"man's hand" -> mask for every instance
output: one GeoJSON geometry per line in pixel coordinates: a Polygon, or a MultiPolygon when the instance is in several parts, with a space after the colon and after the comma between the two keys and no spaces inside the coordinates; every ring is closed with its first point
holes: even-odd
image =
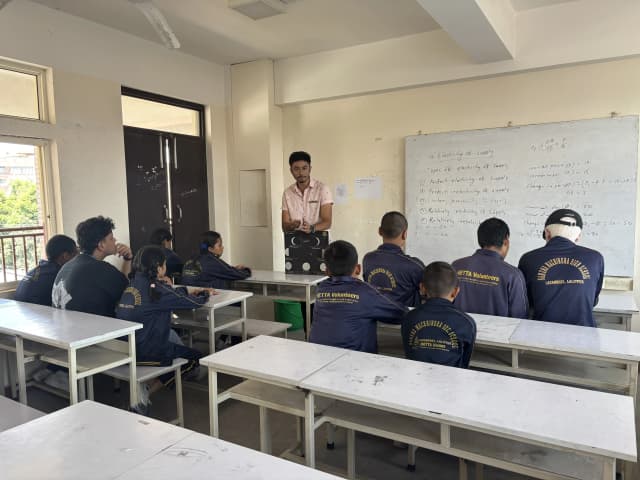
{"type": "Polygon", "coordinates": [[[241,270],[243,270],[249,268],[244,265],[240,264],[239,265],[235,265],[234,268],[241,270]]]}
{"type": "Polygon", "coordinates": [[[128,262],[132,260],[133,258],[132,249],[131,251],[130,247],[124,244],[119,243],[117,244],[116,245],[116,254],[121,257],[122,257],[124,261],[128,262]]]}
{"type": "Polygon", "coordinates": [[[305,221],[304,221],[301,226],[300,230],[306,233],[311,233],[312,229],[312,225],[311,225],[305,221]]]}
{"type": "Polygon", "coordinates": [[[158,277],[158,281],[159,281],[168,285],[173,285],[173,282],[171,278],[165,275],[166,276],[158,277]]]}

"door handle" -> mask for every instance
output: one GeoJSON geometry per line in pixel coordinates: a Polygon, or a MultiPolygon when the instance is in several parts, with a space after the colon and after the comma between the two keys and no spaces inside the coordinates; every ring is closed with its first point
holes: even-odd
{"type": "Polygon", "coordinates": [[[160,156],[160,169],[164,169],[164,162],[163,141],[162,137],[159,138],[160,156]]]}
{"type": "Polygon", "coordinates": [[[165,204],[163,204],[164,216],[164,222],[167,223],[169,222],[169,217],[168,206],[165,204]]]}
{"type": "Polygon", "coordinates": [[[176,171],[178,168],[178,163],[177,144],[177,137],[174,137],[173,140],[173,153],[174,167],[176,171]]]}
{"type": "Polygon", "coordinates": [[[181,206],[178,204],[176,204],[176,208],[178,211],[179,216],[177,220],[178,222],[182,222],[181,221],[183,217],[183,214],[181,206]]]}

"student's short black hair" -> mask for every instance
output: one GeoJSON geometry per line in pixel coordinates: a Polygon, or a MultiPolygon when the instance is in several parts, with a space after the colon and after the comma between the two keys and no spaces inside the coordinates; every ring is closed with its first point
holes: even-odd
{"type": "Polygon", "coordinates": [[[383,238],[388,238],[390,239],[399,237],[408,227],[408,223],[406,217],[401,213],[396,211],[387,212],[382,218],[380,228],[383,238]]]}
{"type": "Polygon", "coordinates": [[[299,161],[304,161],[310,164],[311,162],[311,158],[309,154],[307,152],[303,151],[295,151],[290,154],[289,159],[289,164],[291,167],[293,163],[299,161]]]}
{"type": "Polygon", "coordinates": [[[213,231],[207,231],[202,233],[199,248],[201,254],[206,254],[209,247],[214,247],[217,242],[221,239],[221,235],[217,232],[213,231]]]}
{"type": "Polygon", "coordinates": [[[97,247],[99,243],[115,229],[115,226],[111,218],[100,216],[92,217],[78,224],[76,228],[76,235],[79,246],[82,252],[92,254],[97,247]]]}
{"type": "Polygon", "coordinates": [[[171,241],[173,237],[171,233],[168,229],[164,228],[159,228],[154,230],[150,237],[150,243],[154,245],[162,245],[162,241],[171,241]]]}
{"type": "Polygon", "coordinates": [[[353,273],[358,261],[358,255],[356,249],[351,243],[341,240],[330,243],[324,252],[324,259],[328,270],[331,276],[349,276],[353,273]]]}
{"type": "Polygon", "coordinates": [[[483,221],[479,226],[477,233],[478,242],[481,248],[492,247],[502,247],[505,241],[510,235],[510,231],[508,225],[503,220],[493,217],[483,221]]]}
{"type": "Polygon", "coordinates": [[[68,236],[59,234],[51,237],[48,241],[45,248],[47,259],[51,262],[55,261],[64,253],[75,254],[77,250],[77,246],[74,240],[68,236]]]}
{"type": "Polygon", "coordinates": [[[458,278],[456,272],[450,264],[440,261],[435,261],[426,266],[423,276],[423,285],[428,297],[431,298],[444,297],[450,294],[453,289],[458,286],[458,278]]]}

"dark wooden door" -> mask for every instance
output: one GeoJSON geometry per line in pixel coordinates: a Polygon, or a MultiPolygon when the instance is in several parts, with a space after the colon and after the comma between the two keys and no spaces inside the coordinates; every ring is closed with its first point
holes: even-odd
{"type": "Polygon", "coordinates": [[[171,142],[172,146],[171,171],[171,187],[174,248],[177,254],[184,260],[197,253],[201,233],[209,229],[209,217],[206,160],[204,139],[200,137],[194,137],[182,135],[173,135],[171,142]]]}
{"type": "Polygon", "coordinates": [[[169,228],[169,213],[166,165],[164,148],[169,145],[164,143],[168,141],[162,134],[129,127],[125,127],[124,131],[129,223],[130,239],[131,248],[136,251],[141,247],[149,243],[149,238],[154,229],[161,227],[169,228]]]}

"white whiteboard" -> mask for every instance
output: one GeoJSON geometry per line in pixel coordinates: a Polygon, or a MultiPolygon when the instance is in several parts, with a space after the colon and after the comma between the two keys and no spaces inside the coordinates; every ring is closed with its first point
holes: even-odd
{"type": "Polygon", "coordinates": [[[477,247],[477,227],[482,220],[494,216],[507,221],[511,232],[511,247],[507,260],[516,266],[521,255],[529,250],[543,246],[542,233],[547,216],[557,208],[573,208],[583,217],[584,226],[580,244],[599,251],[604,255],[606,275],[616,276],[634,276],[634,261],[638,147],[638,116],[621,117],[411,136],[406,138],[405,151],[405,208],[409,223],[407,251],[427,263],[437,260],[451,261],[472,254],[477,247]]]}

